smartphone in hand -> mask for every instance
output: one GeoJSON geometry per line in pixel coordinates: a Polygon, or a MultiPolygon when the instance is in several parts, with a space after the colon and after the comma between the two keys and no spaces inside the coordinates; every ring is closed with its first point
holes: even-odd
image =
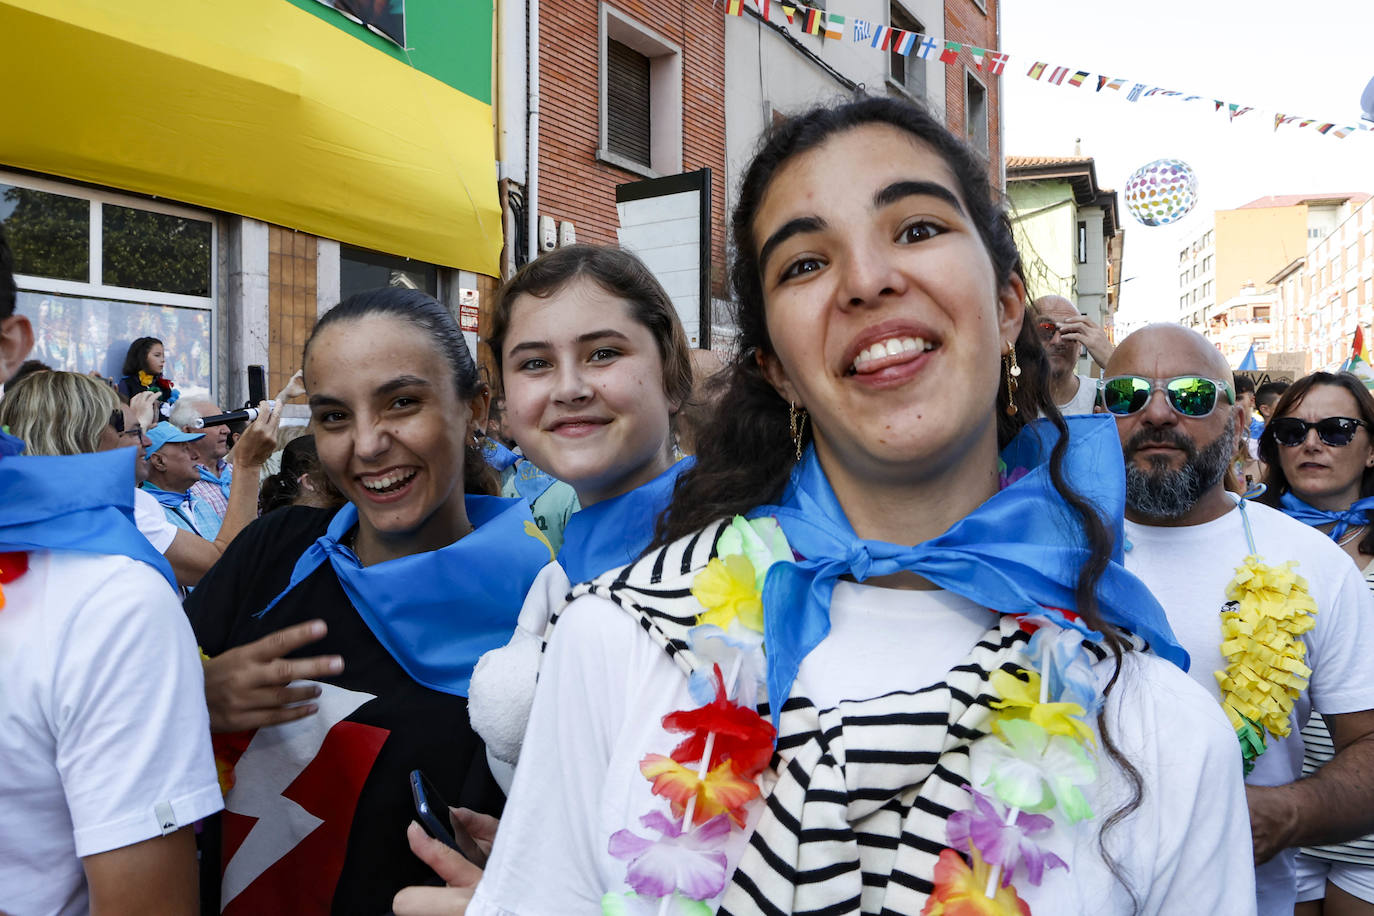
{"type": "Polygon", "coordinates": [[[463,855],[467,860],[480,867],[485,865],[487,857],[474,840],[459,824],[454,823],[450,815],[448,805],[421,770],[411,770],[409,780],[418,821],[427,834],[463,855]]]}

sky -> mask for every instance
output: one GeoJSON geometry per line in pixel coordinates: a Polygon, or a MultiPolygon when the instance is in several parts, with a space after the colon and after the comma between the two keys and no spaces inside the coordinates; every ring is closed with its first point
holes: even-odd
{"type": "Polygon", "coordinates": [[[1002,48],[1010,57],[1002,82],[1004,153],[1023,156],[1070,156],[1080,142],[1082,155],[1095,157],[1098,185],[1121,192],[1133,170],[1157,158],[1183,159],[1199,177],[1199,200],[1193,212],[1175,225],[1147,228],[1129,215],[1120,196],[1120,217],[1125,233],[1119,321],[1175,320],[1178,300],[1177,259],[1181,247],[1204,230],[1215,210],[1233,208],[1265,195],[1363,190],[1374,194],[1374,132],[1358,132],[1343,140],[1289,124],[1274,132],[1273,115],[1277,112],[1346,125],[1359,123],[1361,94],[1374,73],[1374,0],[1248,0],[1002,0],[1002,48]],[[1129,103],[1125,91],[1095,90],[1098,73],[1206,97],[1204,101],[1187,102],[1156,96],[1129,103]],[[1025,73],[1036,60],[1094,74],[1080,88],[1031,80],[1025,73]],[[1224,111],[1217,114],[1211,98],[1255,107],[1231,123],[1224,111]]]}

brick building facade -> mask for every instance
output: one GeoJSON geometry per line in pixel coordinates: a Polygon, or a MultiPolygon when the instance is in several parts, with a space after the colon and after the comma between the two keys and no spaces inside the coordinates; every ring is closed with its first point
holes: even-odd
{"type": "MultiPolygon", "coordinates": [[[[961,51],[957,63],[944,66],[946,124],[950,130],[972,142],[986,154],[994,188],[1005,184],[1002,168],[1000,101],[1000,78],[978,69],[972,56],[966,48],[961,51]]],[[[999,49],[998,0],[944,0],[945,40],[987,49],[999,49]]]]}
{"type": "Polygon", "coordinates": [[[712,294],[722,295],[725,272],[725,118],[724,20],[720,6],[689,0],[653,4],[632,0],[620,0],[613,6],[592,0],[575,0],[540,6],[539,73],[540,92],[538,214],[573,224],[578,242],[617,244],[616,186],[660,174],[651,168],[630,168],[605,155],[601,93],[609,29],[636,29],[677,52],[681,87],[680,172],[712,169],[712,294]],[[608,26],[608,12],[615,22],[608,26]]]}

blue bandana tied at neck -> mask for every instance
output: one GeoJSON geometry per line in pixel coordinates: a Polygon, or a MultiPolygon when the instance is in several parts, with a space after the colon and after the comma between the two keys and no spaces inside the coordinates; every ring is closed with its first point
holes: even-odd
{"type": "Polygon", "coordinates": [[[134,523],[134,463],[136,450],[132,448],[67,456],[22,456],[23,442],[0,432],[0,532],[0,552],[39,550],[66,550],[87,553],[125,556],[152,566],[177,591],[177,584],[170,565],[164,556],[155,550],[134,523]]]}
{"type": "Polygon", "coordinates": [[[140,488],[155,498],[160,505],[171,510],[184,525],[173,522],[178,527],[197,535],[207,540],[214,540],[218,535],[222,519],[207,502],[195,496],[188,491],[183,493],[161,489],[146,481],[140,488]]]}
{"type": "Polygon", "coordinates": [[[609,570],[624,566],[637,559],[652,542],[656,520],[669,505],[677,477],[695,463],[689,456],[679,461],[657,477],[622,495],[584,507],[572,514],[564,530],[564,541],[557,558],[572,583],[588,581],[609,570]]]}
{"type": "Polygon", "coordinates": [[[506,644],[514,630],[521,606],[538,572],[551,561],[550,551],[523,500],[467,495],[464,503],[473,532],[442,548],[365,566],[341,540],[358,524],[357,508],[351,503],[340,508],[325,532],[297,561],[286,589],[254,617],[268,613],[282,598],[327,561],[354,607],[382,645],[415,681],[437,691],[466,697],[473,668],[484,653],[506,644]]]}
{"type": "Polygon", "coordinates": [[[1280,496],[1280,509],[1289,516],[1307,525],[1315,527],[1326,524],[1335,523],[1328,535],[1333,541],[1338,541],[1350,525],[1361,526],[1369,524],[1369,512],[1374,509],[1374,496],[1358,499],[1351,506],[1344,510],[1330,511],[1319,509],[1308,504],[1290,491],[1280,496]]]}
{"type": "MultiPolygon", "coordinates": [[[[779,505],[761,506],[750,517],[775,516],[799,560],[793,563],[775,563],[768,571],[763,592],[768,694],[775,724],[804,658],[830,633],[829,607],[836,580],[848,574],[859,582],[905,570],[1000,614],[1037,614],[1047,609],[1075,609],[1075,584],[1091,550],[1077,515],[1053,487],[1047,461],[1059,435],[1051,423],[1042,419],[1026,426],[1000,455],[1013,474],[1023,468],[1028,471],[936,538],[912,547],[859,538],[851,527],[811,446],[794,469],[779,505]]],[[[1071,434],[1063,465],[1064,476],[1075,490],[1100,511],[1114,541],[1111,560],[1098,585],[1099,616],[1142,637],[1158,655],[1187,670],[1189,657],[1174,637],[1163,610],[1149,589],[1123,566],[1125,488],[1124,465],[1114,417],[1089,415],[1065,418],[1071,434]]]]}

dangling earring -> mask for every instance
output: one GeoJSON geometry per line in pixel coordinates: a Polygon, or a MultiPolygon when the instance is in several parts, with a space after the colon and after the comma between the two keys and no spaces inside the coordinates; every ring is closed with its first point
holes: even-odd
{"type": "Polygon", "coordinates": [[[799,410],[793,403],[789,401],[789,424],[791,437],[794,443],[796,460],[800,461],[802,453],[802,443],[807,414],[804,407],[799,410]]]}
{"type": "Polygon", "coordinates": [[[1009,343],[1008,351],[1003,360],[1008,394],[1008,403],[1005,409],[1006,414],[1010,416],[1015,415],[1018,409],[1015,401],[1015,397],[1018,387],[1018,380],[1021,374],[1017,359],[1014,343],[1009,343]]]}

